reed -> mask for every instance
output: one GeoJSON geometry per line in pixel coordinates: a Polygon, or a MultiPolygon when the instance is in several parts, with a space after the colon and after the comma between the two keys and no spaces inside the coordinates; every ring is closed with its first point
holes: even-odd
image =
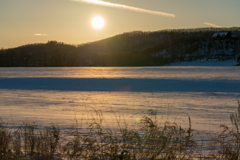
{"type": "Polygon", "coordinates": [[[95,110],[95,114],[92,118],[86,135],[77,126],[79,125],[74,126],[69,130],[65,131],[60,129],[57,125],[51,124],[47,127],[41,127],[34,123],[23,123],[18,129],[12,129],[0,119],[0,160],[23,159],[33,160],[38,159],[50,160],[57,159],[68,159],[72,160],[76,159],[97,160],[97,159],[104,160],[141,160],[145,159],[158,160],[179,159],[183,160],[190,159],[227,159],[234,160],[240,158],[240,136],[239,132],[240,122],[240,104],[238,100],[238,109],[236,113],[229,115],[233,126],[220,125],[221,132],[210,135],[207,146],[211,148],[207,151],[208,153],[202,154],[203,150],[199,143],[195,141],[196,136],[200,136],[197,130],[192,129],[191,120],[189,116],[189,124],[188,128],[183,128],[175,123],[164,122],[159,122],[157,114],[154,110],[149,110],[149,113],[140,119],[137,129],[130,129],[125,121],[122,123],[116,116],[117,126],[117,130],[106,127],[103,126],[104,118],[101,111],[95,110]]]}

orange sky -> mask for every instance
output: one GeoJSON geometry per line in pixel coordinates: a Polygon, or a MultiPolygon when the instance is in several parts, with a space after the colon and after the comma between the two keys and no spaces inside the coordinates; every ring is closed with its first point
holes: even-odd
{"type": "Polygon", "coordinates": [[[240,26],[239,16],[240,14],[240,0],[198,0],[200,1],[186,0],[114,0],[30,0],[0,0],[0,48],[9,48],[31,43],[45,43],[50,40],[55,40],[70,44],[79,44],[94,41],[116,35],[121,33],[139,30],[146,31],[153,31],[165,29],[193,28],[214,26],[212,27],[227,27],[240,26]],[[105,22],[103,29],[95,29],[92,25],[92,19],[96,16],[101,16],[105,22]]]}

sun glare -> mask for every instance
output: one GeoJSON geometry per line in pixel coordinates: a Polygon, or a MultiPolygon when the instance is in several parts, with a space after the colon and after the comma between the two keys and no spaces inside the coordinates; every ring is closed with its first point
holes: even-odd
{"type": "Polygon", "coordinates": [[[104,19],[102,17],[96,16],[98,17],[94,17],[92,21],[92,25],[95,29],[99,29],[103,28],[104,24],[104,19]]]}

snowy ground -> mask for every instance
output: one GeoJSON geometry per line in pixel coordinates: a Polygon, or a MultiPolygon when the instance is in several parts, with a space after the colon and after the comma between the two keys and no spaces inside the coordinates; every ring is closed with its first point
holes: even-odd
{"type": "Polygon", "coordinates": [[[190,92],[186,93],[176,92],[160,92],[156,93],[138,92],[90,92],[68,91],[51,91],[31,90],[1,90],[0,100],[1,108],[1,116],[3,120],[13,126],[18,126],[23,122],[35,122],[43,125],[47,125],[52,122],[64,128],[74,125],[77,119],[78,123],[86,127],[85,122],[90,118],[93,113],[92,107],[98,110],[102,110],[106,121],[113,122],[115,118],[113,112],[117,115],[123,116],[130,125],[135,125],[144,114],[146,114],[149,109],[155,109],[158,113],[163,121],[167,121],[176,122],[186,127],[188,126],[188,116],[190,116],[192,120],[193,128],[204,131],[213,131],[219,128],[220,124],[230,124],[229,114],[237,110],[237,100],[240,96],[240,93],[228,93],[220,92],[216,93],[210,92],[190,92]]]}
{"type": "Polygon", "coordinates": [[[182,62],[170,64],[169,66],[234,66],[238,64],[239,63],[235,60],[219,61],[216,59],[209,60],[203,59],[201,60],[200,60],[189,62],[182,62]]]}
{"type": "Polygon", "coordinates": [[[11,126],[18,126],[23,122],[35,122],[44,126],[53,123],[57,124],[62,128],[68,128],[77,122],[83,129],[87,127],[87,123],[94,113],[92,108],[102,111],[106,121],[106,125],[112,128],[116,126],[115,115],[123,117],[134,128],[141,117],[146,114],[149,109],[155,109],[158,113],[159,117],[163,122],[168,121],[175,122],[186,127],[188,126],[188,115],[192,120],[192,127],[200,131],[214,132],[218,131],[220,124],[230,124],[229,115],[237,110],[237,101],[240,97],[240,68],[232,66],[225,67],[195,66],[170,66],[164,67],[103,67],[48,68],[0,68],[0,117],[11,126]]]}

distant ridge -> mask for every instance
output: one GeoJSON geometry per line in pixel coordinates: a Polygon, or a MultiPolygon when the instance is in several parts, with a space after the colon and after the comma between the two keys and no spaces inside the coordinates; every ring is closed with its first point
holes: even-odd
{"type": "Polygon", "coordinates": [[[205,28],[185,29],[165,30],[150,32],[134,31],[120,34],[112,37],[97,41],[78,45],[70,45],[55,41],[48,41],[47,43],[29,44],[14,48],[0,50],[0,67],[33,67],[78,66],[159,66],[182,62],[213,61],[236,61],[240,62],[240,42],[238,37],[240,37],[240,27],[232,27],[230,28],[205,28]],[[213,34],[217,32],[230,32],[236,38],[212,38],[213,34]]]}

